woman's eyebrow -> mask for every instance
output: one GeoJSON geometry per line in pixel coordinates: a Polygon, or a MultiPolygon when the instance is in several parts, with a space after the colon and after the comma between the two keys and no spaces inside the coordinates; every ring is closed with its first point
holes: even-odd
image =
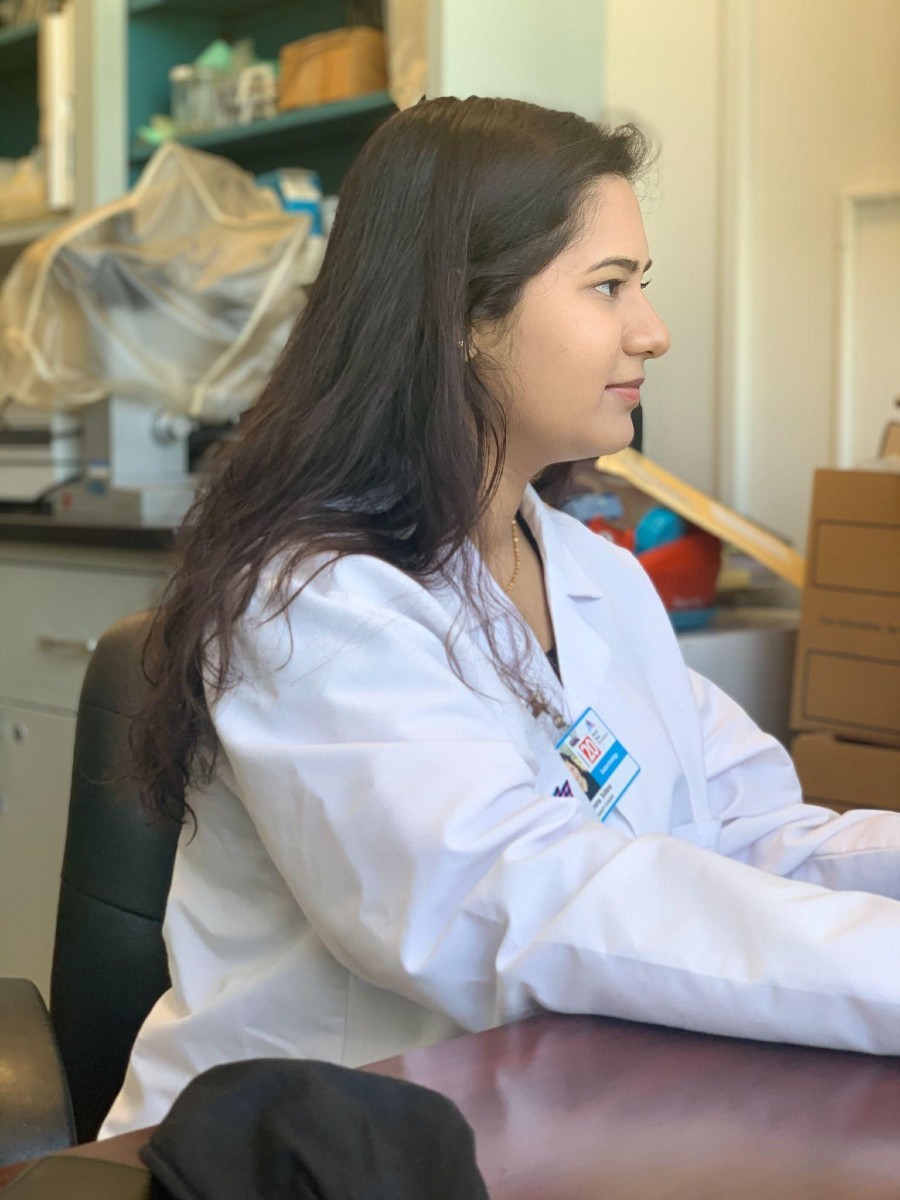
{"type": "MultiPolygon", "coordinates": [[[[635,260],[623,257],[609,257],[594,265],[589,269],[588,273],[592,273],[607,266],[617,266],[632,274],[638,271],[639,263],[635,260]]],[[[641,273],[645,273],[652,265],[652,258],[646,264],[641,273]]]]}

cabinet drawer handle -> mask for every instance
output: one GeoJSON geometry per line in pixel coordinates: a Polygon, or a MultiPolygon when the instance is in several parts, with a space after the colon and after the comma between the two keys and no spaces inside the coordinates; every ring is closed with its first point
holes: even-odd
{"type": "Polygon", "coordinates": [[[63,650],[75,652],[86,655],[90,655],[96,650],[97,640],[93,638],[81,639],[71,639],[56,637],[48,635],[39,635],[38,644],[41,649],[48,650],[63,650]]]}

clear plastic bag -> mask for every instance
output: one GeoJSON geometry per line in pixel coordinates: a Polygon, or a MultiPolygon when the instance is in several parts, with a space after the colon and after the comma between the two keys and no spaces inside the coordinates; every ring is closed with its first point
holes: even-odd
{"type": "Polygon", "coordinates": [[[0,393],[22,404],[45,409],[80,407],[108,395],[131,396],[211,422],[231,419],[255,401],[284,343],[321,263],[325,240],[312,234],[310,217],[283,213],[272,190],[256,186],[251,176],[228,160],[175,144],[167,144],[153,156],[131,193],[76,220],[29,246],[16,262],[0,293],[0,393]]]}

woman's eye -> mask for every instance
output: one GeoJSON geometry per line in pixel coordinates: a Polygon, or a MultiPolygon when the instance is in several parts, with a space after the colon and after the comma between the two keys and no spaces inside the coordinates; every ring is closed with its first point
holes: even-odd
{"type": "MultiPolygon", "coordinates": [[[[609,280],[595,286],[595,290],[606,288],[614,289],[607,293],[601,293],[606,295],[610,298],[615,298],[619,288],[627,281],[623,280],[609,280]]],[[[642,281],[640,286],[643,291],[653,280],[642,281]]]]}
{"type": "Polygon", "coordinates": [[[610,280],[596,285],[595,290],[599,291],[611,298],[614,298],[619,287],[621,287],[624,281],[620,280],[610,280]],[[606,288],[610,288],[610,292],[603,292],[601,291],[606,288]]]}

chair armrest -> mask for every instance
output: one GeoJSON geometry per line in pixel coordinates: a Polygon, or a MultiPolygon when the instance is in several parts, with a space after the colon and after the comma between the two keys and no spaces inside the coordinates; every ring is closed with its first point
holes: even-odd
{"type": "Polygon", "coordinates": [[[0,982],[0,1164],[15,1162],[45,1154],[75,1144],[75,1130],[65,1073],[47,1009],[37,988],[28,980],[2,978],[0,982]]]}

